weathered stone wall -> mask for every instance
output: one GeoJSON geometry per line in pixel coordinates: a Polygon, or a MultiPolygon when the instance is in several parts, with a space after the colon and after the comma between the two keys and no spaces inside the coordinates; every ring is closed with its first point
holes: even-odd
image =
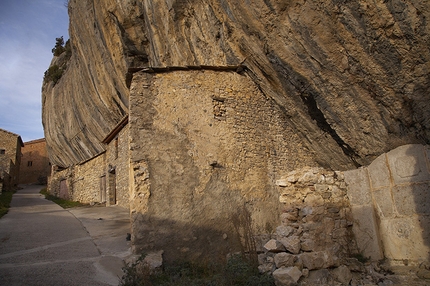
{"type": "Polygon", "coordinates": [[[115,138],[107,145],[105,168],[109,169],[106,171],[107,179],[106,187],[107,193],[106,205],[113,205],[117,204],[128,209],[130,207],[129,196],[130,191],[129,188],[129,181],[130,177],[129,172],[130,161],[129,152],[129,133],[128,126],[125,126],[115,138]]]}
{"type": "Polygon", "coordinates": [[[88,160],[60,171],[53,170],[48,188],[50,193],[54,195],[59,196],[84,203],[106,203],[106,205],[120,205],[129,209],[129,134],[128,127],[124,127],[119,133],[106,147],[106,151],[88,160]],[[67,196],[60,191],[62,182],[64,179],[63,186],[63,190],[67,185],[67,196]]]}
{"type": "MultiPolygon", "coordinates": [[[[301,145],[299,139],[289,127],[279,106],[264,96],[248,76],[236,73],[205,70],[192,70],[153,74],[141,73],[135,74],[131,86],[130,109],[130,144],[133,182],[131,200],[134,242],[137,248],[164,248],[166,255],[178,254],[177,246],[183,249],[207,249],[208,239],[213,245],[223,246],[225,252],[233,242],[231,215],[244,203],[251,213],[256,232],[264,232],[268,225],[272,227],[278,224],[279,203],[275,180],[283,173],[312,163],[308,150],[301,145]],[[232,239],[222,239],[224,232],[232,239]]],[[[217,252],[215,246],[212,251],[217,252]]]]}
{"type": "MultiPolygon", "coordinates": [[[[280,195],[279,200],[282,204],[281,225],[277,227],[271,238],[264,246],[263,253],[259,255],[260,272],[272,272],[276,280],[281,280],[288,272],[295,279],[294,283],[303,277],[300,282],[316,275],[320,269],[340,269],[349,273],[350,255],[357,252],[356,243],[353,236],[351,216],[345,183],[341,172],[336,172],[318,168],[306,168],[295,170],[285,175],[275,183],[279,186],[280,195]]],[[[332,270],[333,274],[340,270],[332,270]]],[[[280,285],[291,285],[289,284],[276,284],[280,285]]]]}
{"type": "Polygon", "coordinates": [[[32,140],[34,141],[25,142],[24,146],[21,150],[22,152],[22,156],[20,170],[20,184],[28,184],[32,183],[47,184],[47,177],[49,176],[51,168],[47,152],[45,139],[32,140]]]}
{"type": "MultiPolygon", "coordinates": [[[[69,186],[73,186],[71,185],[72,181],[72,178],[73,168],[62,169],[57,166],[52,166],[50,176],[48,180],[48,184],[47,189],[50,194],[59,197],[61,197],[60,190],[60,186],[62,181],[66,181],[65,185],[69,186]]],[[[67,191],[67,197],[69,197],[69,191],[67,191]]]]}
{"type": "Polygon", "coordinates": [[[357,238],[358,246],[365,256],[375,259],[388,258],[393,263],[412,264],[430,260],[430,170],[430,150],[428,145],[405,145],[381,155],[366,168],[345,172],[345,178],[348,185],[348,195],[350,199],[354,223],[354,232],[357,238]]]}
{"type": "Polygon", "coordinates": [[[11,132],[1,129],[0,130],[0,150],[5,150],[0,153],[0,173],[2,173],[1,177],[3,178],[3,188],[7,190],[11,190],[16,188],[19,182],[19,172],[21,161],[21,147],[24,146],[20,136],[11,132]]]}
{"type": "Polygon", "coordinates": [[[100,154],[102,155],[97,156],[92,159],[82,163],[74,167],[72,184],[73,186],[73,190],[70,197],[73,201],[79,201],[83,203],[96,203],[101,202],[101,177],[105,175],[106,169],[106,163],[105,165],[106,158],[105,153],[100,154]]]}

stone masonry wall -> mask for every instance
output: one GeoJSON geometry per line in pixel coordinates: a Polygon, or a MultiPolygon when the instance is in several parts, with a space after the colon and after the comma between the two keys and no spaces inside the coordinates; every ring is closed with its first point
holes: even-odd
{"type": "Polygon", "coordinates": [[[183,258],[189,255],[223,255],[236,245],[231,220],[232,214],[245,204],[251,213],[257,232],[265,232],[265,228],[273,228],[278,224],[279,202],[275,181],[280,175],[297,168],[314,164],[308,151],[287,123],[288,119],[274,101],[265,97],[248,76],[229,71],[190,70],[150,74],[142,72],[135,73],[131,84],[130,107],[130,152],[132,168],[131,207],[133,235],[132,239],[137,251],[143,249],[164,250],[167,261],[175,255],[183,258]],[[211,251],[207,251],[209,242],[211,251]]]}
{"type": "Polygon", "coordinates": [[[106,152],[102,153],[91,159],[63,170],[52,172],[48,188],[50,193],[57,196],[66,196],[60,192],[62,182],[63,180],[63,188],[67,185],[67,198],[75,201],[79,201],[83,203],[106,203],[107,206],[116,204],[129,209],[129,132],[127,127],[121,130],[115,139],[108,144],[106,152]]]}
{"type": "Polygon", "coordinates": [[[430,260],[430,150],[428,145],[413,144],[401,146],[387,153],[381,155],[367,167],[345,172],[345,179],[348,184],[348,195],[350,199],[354,222],[354,231],[360,251],[365,255],[375,260],[384,258],[388,258],[393,264],[415,264],[430,260]]]}
{"type": "Polygon", "coordinates": [[[281,224],[271,236],[271,239],[264,244],[263,251],[259,256],[260,272],[272,272],[278,285],[294,285],[300,278],[302,283],[306,280],[313,285],[317,285],[311,283],[313,277],[320,276],[322,269],[331,269],[331,276],[339,282],[346,277],[351,277],[349,266],[355,263],[350,259],[351,253],[357,253],[356,245],[352,232],[352,224],[346,186],[341,172],[335,172],[319,168],[312,168],[308,167],[290,172],[275,183],[279,186],[280,195],[279,200],[282,204],[281,224]],[[340,271],[350,273],[339,278],[335,274],[340,271]],[[285,279],[293,279],[290,284],[286,283],[285,279]]]}
{"type": "MultiPolygon", "coordinates": [[[[48,184],[47,188],[49,193],[54,196],[61,197],[60,190],[60,186],[62,181],[66,181],[65,185],[69,186],[71,184],[72,180],[72,175],[73,167],[72,167],[65,169],[59,169],[58,166],[52,166],[50,176],[48,180],[48,184]]],[[[69,192],[67,192],[67,197],[69,197],[69,192]]]]}
{"type": "Polygon", "coordinates": [[[130,167],[129,158],[129,133],[128,126],[125,126],[120,132],[115,139],[108,144],[106,154],[106,168],[115,170],[115,174],[107,172],[108,181],[106,182],[107,194],[106,205],[112,205],[116,204],[126,208],[130,207],[129,198],[129,165],[130,167]]]}
{"type": "Polygon", "coordinates": [[[4,154],[0,154],[0,175],[3,179],[3,188],[7,190],[11,190],[16,188],[19,182],[19,171],[21,160],[21,145],[22,141],[19,135],[0,129],[0,149],[4,150],[4,154]]]}
{"type": "Polygon", "coordinates": [[[73,183],[73,190],[70,197],[73,201],[78,201],[84,203],[96,203],[101,202],[101,190],[100,183],[101,177],[105,174],[106,170],[105,157],[105,153],[104,153],[96,157],[74,167],[73,178],[72,185],[73,183]]]}
{"type": "Polygon", "coordinates": [[[47,152],[46,146],[46,142],[44,139],[32,140],[34,141],[25,142],[24,146],[21,150],[22,152],[22,156],[20,170],[20,184],[28,184],[33,183],[46,184],[48,175],[49,175],[51,169],[47,152]]]}

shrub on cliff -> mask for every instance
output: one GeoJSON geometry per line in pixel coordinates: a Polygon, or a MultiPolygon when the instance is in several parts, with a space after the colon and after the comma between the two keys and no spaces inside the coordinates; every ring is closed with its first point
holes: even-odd
{"type": "Polygon", "coordinates": [[[72,51],[70,42],[69,38],[64,45],[63,35],[59,38],[56,38],[56,42],[55,46],[52,50],[53,55],[60,58],[56,62],[57,64],[52,65],[49,69],[45,71],[44,76],[44,82],[52,81],[55,85],[59,80],[62,77],[63,73],[66,69],[68,61],[72,55],[72,51]]]}
{"type": "Polygon", "coordinates": [[[61,38],[56,38],[56,42],[55,46],[52,50],[52,52],[54,56],[58,56],[65,52],[64,41],[63,36],[59,37],[61,38]]]}
{"type": "Polygon", "coordinates": [[[52,81],[54,84],[55,85],[62,76],[64,70],[57,65],[51,65],[53,66],[49,67],[47,71],[45,71],[44,76],[44,82],[47,82],[52,81]]]}

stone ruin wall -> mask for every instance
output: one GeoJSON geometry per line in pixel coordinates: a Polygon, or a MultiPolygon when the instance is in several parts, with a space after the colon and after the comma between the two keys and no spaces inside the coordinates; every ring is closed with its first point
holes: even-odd
{"type": "MultiPolygon", "coordinates": [[[[270,236],[262,236],[259,240],[259,271],[272,273],[278,285],[315,285],[322,281],[347,285],[351,283],[363,283],[364,279],[374,282],[384,276],[373,276],[371,267],[360,263],[366,260],[383,262],[387,266],[420,266],[421,277],[428,277],[428,266],[430,255],[430,190],[429,186],[430,174],[430,149],[428,145],[411,144],[402,146],[381,155],[367,167],[343,172],[308,167],[295,170],[283,176],[276,182],[280,195],[279,200],[283,207],[280,215],[281,223],[270,236]],[[427,276],[421,276],[425,271],[427,276]]],[[[411,272],[408,276],[413,276],[416,272],[411,272]]]]}
{"type": "Polygon", "coordinates": [[[53,168],[49,181],[48,189],[50,194],[67,199],[84,203],[89,203],[100,202],[100,178],[104,171],[104,164],[105,160],[104,153],[78,165],[72,166],[66,169],[57,169],[57,167],[53,168]],[[66,186],[67,190],[64,193],[64,188],[66,186]],[[63,188],[63,190],[59,189],[63,188]]]}
{"type": "Polygon", "coordinates": [[[73,177],[70,185],[69,186],[73,185],[71,194],[70,195],[70,199],[74,201],[79,201],[83,203],[89,203],[100,202],[100,178],[105,172],[105,154],[102,154],[82,164],[74,166],[73,177]]]}
{"type": "Polygon", "coordinates": [[[347,192],[347,188],[342,172],[336,172],[314,167],[308,167],[295,170],[283,176],[276,182],[280,194],[279,200],[282,205],[280,217],[282,222],[271,235],[261,242],[262,248],[259,248],[259,269],[261,273],[271,272],[279,285],[291,285],[278,282],[287,279],[293,279],[291,286],[300,279],[304,280],[313,281],[314,277],[321,276],[321,269],[331,269],[331,275],[339,281],[345,279],[345,275],[337,275],[338,272],[346,272],[351,276],[350,269],[356,269],[358,264],[356,259],[351,259],[352,254],[359,254],[352,230],[353,220],[351,214],[347,192]]]}
{"type": "Polygon", "coordinates": [[[244,204],[252,214],[256,232],[262,233],[278,224],[279,202],[275,181],[281,174],[313,163],[309,151],[301,144],[299,139],[286,123],[287,118],[273,100],[266,98],[248,76],[229,71],[190,70],[150,74],[141,72],[135,74],[131,85],[130,104],[130,152],[132,168],[131,212],[133,240],[136,250],[145,249],[165,250],[165,256],[176,255],[183,258],[194,251],[203,255],[202,251],[214,252],[221,257],[237,245],[232,228],[231,217],[244,204]]]}

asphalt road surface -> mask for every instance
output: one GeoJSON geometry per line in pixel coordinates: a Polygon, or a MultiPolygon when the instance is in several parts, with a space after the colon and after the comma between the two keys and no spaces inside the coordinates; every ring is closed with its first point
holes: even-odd
{"type": "Polygon", "coordinates": [[[43,187],[29,185],[14,194],[9,212],[0,219],[0,285],[98,285],[118,285],[122,273],[123,261],[131,257],[130,246],[126,240],[126,236],[129,229],[128,210],[118,207],[83,207],[65,210],[56,204],[45,199],[39,192],[43,187]]]}

